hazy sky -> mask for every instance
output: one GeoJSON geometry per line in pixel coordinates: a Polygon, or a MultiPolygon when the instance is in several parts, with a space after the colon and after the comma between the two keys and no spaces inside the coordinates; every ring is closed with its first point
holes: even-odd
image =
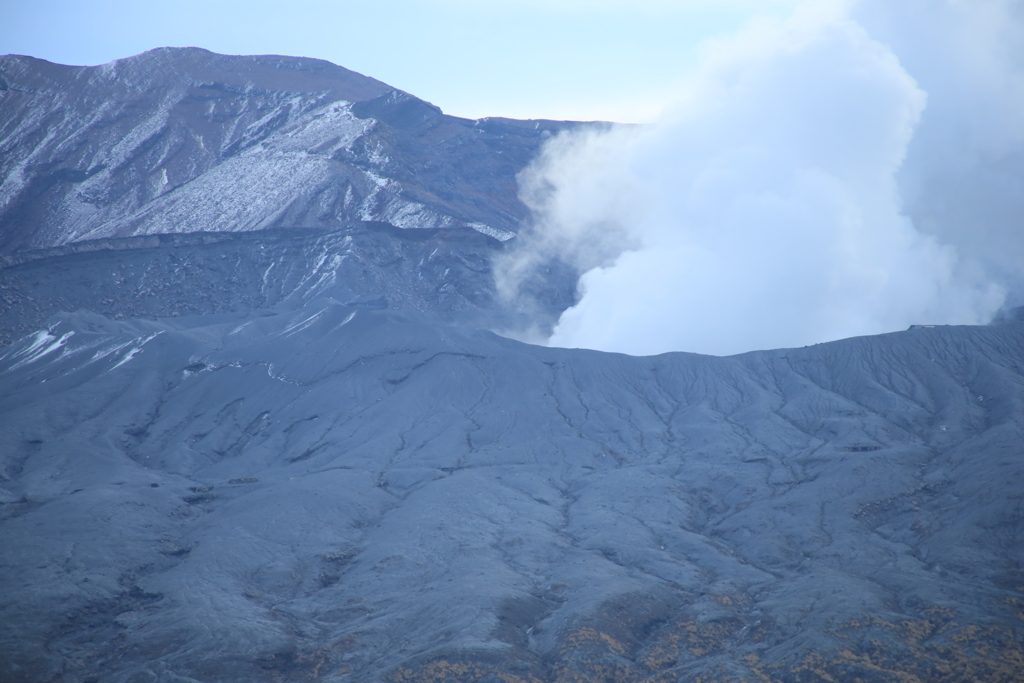
{"type": "Polygon", "coordinates": [[[0,53],[26,54],[64,64],[95,65],[163,46],[196,46],[227,54],[281,54],[321,58],[355,70],[433,102],[450,114],[474,118],[489,115],[630,121],[651,121],[675,89],[675,84],[696,66],[698,44],[707,37],[732,32],[757,15],[784,17],[798,4],[797,0],[403,0],[337,1],[299,0],[294,2],[191,0],[0,0],[0,53]]]}

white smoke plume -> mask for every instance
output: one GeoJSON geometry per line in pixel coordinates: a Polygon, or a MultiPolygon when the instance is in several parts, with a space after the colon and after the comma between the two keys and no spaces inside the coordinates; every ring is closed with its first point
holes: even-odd
{"type": "Polygon", "coordinates": [[[555,256],[581,269],[580,302],[562,315],[548,343],[638,354],[690,351],[720,355],[897,330],[913,323],[984,323],[1021,290],[1024,250],[1024,39],[1020,6],[1000,0],[910,0],[891,4],[870,0],[852,4],[811,2],[784,21],[765,20],[708,45],[702,65],[674,108],[653,126],[599,128],[554,139],[521,179],[522,196],[534,212],[535,226],[496,271],[500,291],[513,298],[537,265],[555,256]]]}

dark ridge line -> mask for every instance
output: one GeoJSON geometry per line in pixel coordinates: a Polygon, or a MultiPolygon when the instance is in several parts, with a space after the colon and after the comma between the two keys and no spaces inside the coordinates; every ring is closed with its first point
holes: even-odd
{"type": "Polygon", "coordinates": [[[168,247],[200,246],[233,242],[250,242],[268,238],[301,240],[357,232],[361,230],[384,232],[398,238],[413,241],[423,241],[444,234],[453,234],[463,239],[472,239],[478,235],[482,242],[499,249],[503,242],[467,226],[455,226],[448,228],[401,228],[385,222],[375,221],[351,221],[339,226],[321,227],[296,226],[232,232],[222,231],[197,231],[185,233],[167,233],[87,240],[66,245],[19,251],[0,255],[0,271],[26,264],[50,259],[89,253],[113,251],[130,251],[168,247]]]}

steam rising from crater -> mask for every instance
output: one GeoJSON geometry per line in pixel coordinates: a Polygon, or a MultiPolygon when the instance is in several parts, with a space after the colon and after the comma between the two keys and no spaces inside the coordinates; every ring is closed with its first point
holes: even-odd
{"type": "Polygon", "coordinates": [[[520,179],[523,198],[534,212],[535,227],[521,237],[521,248],[497,265],[497,281],[505,296],[518,297],[537,267],[557,257],[582,270],[579,303],[562,315],[548,343],[645,355],[676,350],[718,354],[797,345],[901,329],[912,323],[986,323],[1006,302],[1019,303],[1024,245],[1024,37],[1020,12],[1006,1],[913,0],[894,9],[881,2],[806,4],[788,20],[754,22],[740,34],[708,44],[701,68],[660,122],[648,127],[599,127],[554,139],[520,179]]]}

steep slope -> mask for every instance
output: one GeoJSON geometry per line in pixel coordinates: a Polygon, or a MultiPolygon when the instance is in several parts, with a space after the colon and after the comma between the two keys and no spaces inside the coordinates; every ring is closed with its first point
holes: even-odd
{"type": "Polygon", "coordinates": [[[240,57],[219,55],[195,48],[164,48],[96,67],[69,67],[21,56],[0,56],[0,251],[59,246],[84,240],[152,234],[257,230],[278,227],[336,227],[353,220],[382,221],[403,228],[471,227],[501,240],[512,236],[527,212],[518,199],[515,177],[548,136],[570,124],[541,121],[523,122],[499,119],[465,120],[443,115],[438,108],[379,82],[320,60],[274,56],[240,57]]]}
{"type": "MultiPolygon", "coordinates": [[[[347,304],[420,313],[432,319],[494,329],[525,328],[524,314],[504,304],[495,293],[490,261],[505,248],[503,243],[469,229],[404,230],[382,223],[353,222],[335,230],[287,229],[242,233],[198,233],[90,241],[51,249],[20,252],[0,261],[0,344],[7,344],[26,333],[40,329],[49,317],[61,311],[91,310],[112,318],[162,317],[232,312],[251,313],[269,308],[293,309],[318,296],[328,296],[347,304]]],[[[568,269],[551,268],[532,288],[537,303],[528,322],[535,325],[552,324],[572,301],[576,274],[568,269]]]]}
{"type": "MultiPolygon", "coordinates": [[[[549,134],[574,124],[456,119],[407,94],[323,61],[283,57],[226,57],[195,49],[163,49],[101,67],[64,67],[24,57],[0,57],[0,577],[0,682],[411,682],[928,681],[1024,681],[1024,440],[1024,321],[982,327],[941,327],[726,358],[673,354],[647,358],[529,346],[481,330],[525,327],[521,314],[497,298],[489,267],[526,215],[514,179],[549,134]]],[[[576,273],[553,262],[527,284],[539,305],[530,321],[543,330],[573,301],[576,273]]]]}
{"type": "Polygon", "coordinates": [[[1021,681],[1024,584],[1021,504],[1024,324],[929,329],[728,358],[675,354],[646,358],[528,346],[491,335],[319,299],[278,314],[116,322],[88,312],[59,316],[49,327],[8,347],[0,358],[2,485],[0,646],[6,681],[208,681],[515,681],[838,680],[1021,681]]]}

